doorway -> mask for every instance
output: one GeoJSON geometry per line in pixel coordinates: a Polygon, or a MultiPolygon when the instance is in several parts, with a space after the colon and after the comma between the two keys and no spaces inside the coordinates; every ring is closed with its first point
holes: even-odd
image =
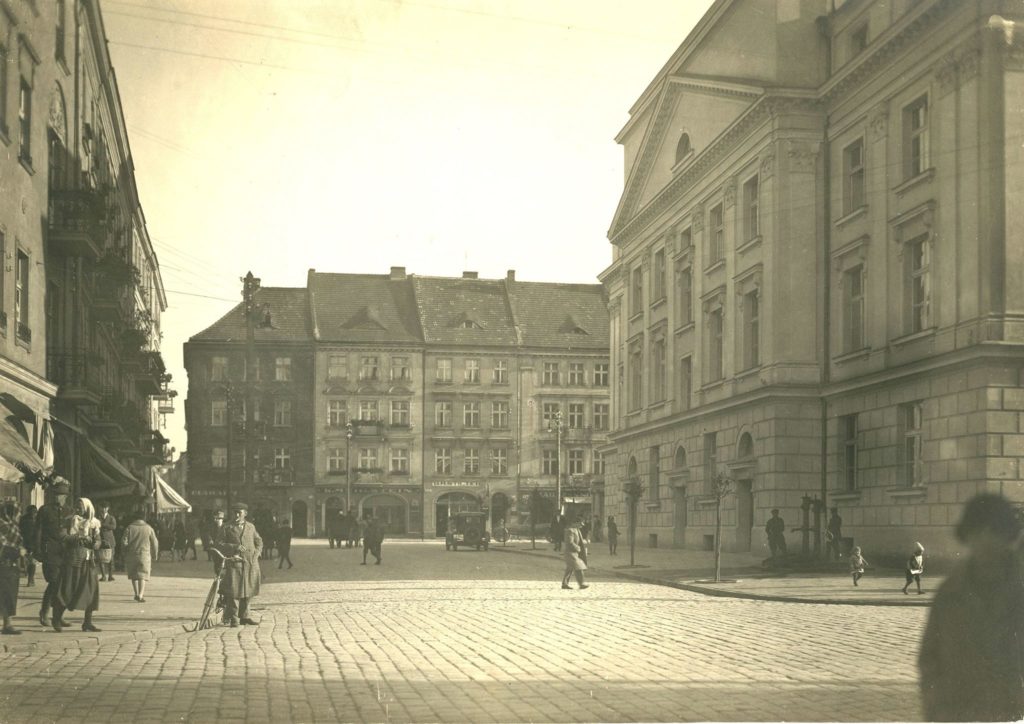
{"type": "Polygon", "coordinates": [[[448,518],[455,513],[464,512],[475,512],[481,509],[479,499],[469,493],[455,492],[440,495],[436,501],[435,514],[435,537],[444,537],[447,530],[448,518]]]}
{"type": "Polygon", "coordinates": [[[306,503],[301,500],[297,500],[292,503],[291,512],[293,536],[303,538],[308,536],[308,508],[306,503]]]}
{"type": "Polygon", "coordinates": [[[322,534],[327,535],[329,531],[344,511],[342,500],[336,496],[330,496],[324,502],[323,506],[322,534]]]}
{"type": "Polygon", "coordinates": [[[686,491],[686,487],[675,487],[673,497],[673,547],[682,549],[685,545],[685,536],[687,524],[686,491]]]}
{"type": "Polygon", "coordinates": [[[505,493],[494,493],[491,499],[491,530],[496,529],[503,520],[506,526],[512,522],[508,519],[508,514],[510,506],[510,499],[505,493]]]}
{"type": "Polygon", "coordinates": [[[388,494],[376,494],[365,499],[361,506],[363,516],[370,515],[379,522],[385,533],[389,535],[404,535],[407,531],[406,506],[405,502],[402,498],[388,494]]]}
{"type": "Polygon", "coordinates": [[[753,519],[753,503],[752,480],[737,480],[736,498],[737,502],[736,527],[736,552],[746,552],[751,550],[753,519]]]}

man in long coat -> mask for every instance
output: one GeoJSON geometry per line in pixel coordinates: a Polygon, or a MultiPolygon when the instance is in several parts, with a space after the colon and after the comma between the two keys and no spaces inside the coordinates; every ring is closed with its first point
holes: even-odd
{"type": "Polygon", "coordinates": [[[59,479],[46,491],[46,502],[40,509],[37,516],[37,539],[35,549],[41,557],[43,573],[47,586],[43,596],[39,617],[40,625],[50,626],[48,617],[50,608],[58,600],[65,554],[65,540],[68,535],[68,519],[73,514],[67,503],[71,488],[64,479],[59,479]]]}
{"type": "Polygon", "coordinates": [[[231,506],[232,522],[224,525],[218,532],[214,545],[225,557],[225,567],[220,589],[225,603],[225,615],[231,627],[237,627],[240,623],[244,625],[256,625],[255,621],[248,616],[249,599],[259,594],[261,578],[260,559],[263,548],[263,541],[253,524],[246,520],[248,509],[246,503],[236,503],[231,506]]]}
{"type": "Polygon", "coordinates": [[[584,590],[590,586],[585,581],[583,572],[587,569],[587,552],[586,547],[588,542],[581,531],[582,519],[576,518],[566,527],[564,535],[564,548],[563,555],[565,562],[565,569],[562,580],[562,589],[570,589],[569,581],[575,575],[579,588],[584,590]]]}

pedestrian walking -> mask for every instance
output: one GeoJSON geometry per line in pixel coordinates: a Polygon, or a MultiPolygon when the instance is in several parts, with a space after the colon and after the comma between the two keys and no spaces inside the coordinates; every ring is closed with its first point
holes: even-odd
{"type": "Polygon", "coordinates": [[[558,551],[562,551],[563,540],[565,532],[565,525],[563,517],[559,514],[555,514],[549,529],[549,536],[553,544],[553,550],[558,551]]]}
{"type": "Polygon", "coordinates": [[[368,553],[373,555],[376,560],[376,565],[380,565],[382,558],[382,544],[384,537],[383,529],[378,520],[371,515],[366,514],[366,526],[363,535],[363,560],[361,565],[366,565],[366,561],[368,553]]]}
{"type": "Polygon", "coordinates": [[[185,522],[186,540],[186,545],[185,554],[191,551],[193,555],[192,561],[198,559],[197,553],[196,540],[199,536],[199,527],[195,515],[187,513],[185,522]]]}
{"type": "Polygon", "coordinates": [[[908,558],[905,569],[905,585],[901,591],[906,595],[908,594],[907,589],[912,582],[916,582],[918,595],[924,593],[921,587],[921,575],[923,572],[924,559],[924,546],[920,543],[916,541],[914,553],[908,558]]]}
{"type": "Polygon", "coordinates": [[[588,567],[586,562],[587,556],[586,546],[588,542],[581,532],[581,527],[583,520],[577,516],[565,529],[564,538],[564,551],[565,569],[561,585],[561,589],[570,589],[569,581],[575,575],[579,589],[585,589],[589,587],[585,582],[583,573],[588,567]]]}
{"type": "Polygon", "coordinates": [[[159,543],[156,533],[145,520],[143,511],[139,510],[135,515],[123,534],[122,539],[127,577],[131,580],[135,601],[143,603],[146,584],[150,576],[152,562],[158,559],[159,553],[159,543]]]}
{"type": "MultiPolygon", "coordinates": [[[[45,627],[50,626],[49,614],[59,596],[65,553],[65,540],[68,536],[67,522],[72,512],[68,506],[70,487],[65,479],[57,477],[45,493],[45,503],[38,511],[35,549],[42,557],[42,572],[47,585],[42,598],[39,616],[40,624],[45,627]]],[[[58,617],[54,620],[64,626],[69,625],[58,617]]]]}
{"type": "Polygon", "coordinates": [[[15,629],[11,623],[11,618],[17,613],[17,602],[20,579],[20,563],[23,555],[27,555],[23,543],[17,503],[7,500],[0,507],[0,613],[3,621],[0,635],[20,635],[21,631],[15,629]]]}
{"type": "Polygon", "coordinates": [[[582,517],[581,520],[580,530],[583,537],[589,541],[591,538],[591,524],[589,516],[587,517],[582,517]]]}
{"type": "Polygon", "coordinates": [[[765,528],[771,557],[785,556],[787,552],[787,547],[785,539],[785,523],[783,518],[781,518],[779,509],[776,508],[771,510],[771,517],[766,523],[765,528]]]}
{"type": "Polygon", "coordinates": [[[599,515],[595,515],[593,518],[593,536],[592,540],[595,542],[603,542],[602,521],[599,515]]]}
{"type": "Polygon", "coordinates": [[[862,555],[860,546],[856,546],[852,548],[849,563],[850,570],[854,586],[858,586],[858,582],[863,575],[865,569],[868,564],[862,555]]]}
{"type": "Polygon", "coordinates": [[[71,519],[66,538],[67,550],[60,579],[60,588],[53,607],[52,627],[59,633],[66,624],[63,618],[64,611],[84,610],[83,632],[100,632],[99,628],[93,625],[93,615],[99,607],[100,600],[96,559],[96,553],[101,547],[101,523],[95,516],[95,510],[89,498],[79,498],[76,504],[76,513],[71,519]]]}
{"type": "Polygon", "coordinates": [[[289,570],[293,565],[290,556],[290,548],[293,535],[293,531],[288,518],[284,518],[277,530],[276,537],[276,542],[278,555],[279,569],[282,568],[284,562],[287,561],[289,570]]]}
{"type": "Polygon", "coordinates": [[[23,545],[26,551],[24,558],[27,580],[26,585],[30,587],[34,586],[34,579],[36,571],[36,559],[38,555],[35,549],[35,543],[37,539],[37,506],[29,505],[19,519],[18,523],[23,545]]]}
{"type": "Polygon", "coordinates": [[[358,518],[354,510],[350,512],[350,516],[355,522],[351,529],[353,547],[358,547],[361,543],[365,541],[365,535],[367,527],[367,520],[358,518]]]}
{"type": "Polygon", "coordinates": [[[617,547],[619,532],[617,525],[613,516],[609,515],[606,527],[609,550],[610,555],[617,555],[617,547]]]}
{"type": "Polygon", "coordinates": [[[116,541],[117,518],[110,513],[110,504],[102,501],[99,506],[99,513],[101,545],[100,549],[97,553],[97,562],[100,581],[113,581],[113,560],[116,541]]]}
{"type": "Polygon", "coordinates": [[[328,511],[326,525],[330,549],[341,548],[342,531],[342,515],[339,510],[328,511]]]}
{"type": "Polygon", "coordinates": [[[240,623],[244,625],[258,625],[249,615],[248,609],[251,598],[259,594],[261,581],[260,559],[263,549],[263,541],[255,526],[247,520],[248,506],[244,503],[234,503],[231,508],[233,520],[222,527],[215,546],[224,557],[224,574],[221,580],[220,592],[223,596],[225,607],[224,615],[231,627],[237,627],[240,623]]]}
{"type": "Polygon", "coordinates": [[[929,721],[1019,721],[1024,719],[1024,565],[1019,548],[1021,525],[1011,504],[1002,496],[982,493],[967,503],[955,532],[958,540],[967,546],[969,552],[938,589],[930,613],[918,658],[921,690],[925,719],[929,721]]]}
{"type": "Polygon", "coordinates": [[[187,548],[187,533],[184,522],[180,517],[176,517],[173,527],[173,551],[172,560],[184,561],[187,548]]]}
{"type": "Polygon", "coordinates": [[[839,515],[837,508],[830,508],[831,515],[827,524],[825,536],[826,544],[826,560],[831,559],[834,553],[834,558],[838,561],[841,556],[842,526],[842,519],[839,515]]]}

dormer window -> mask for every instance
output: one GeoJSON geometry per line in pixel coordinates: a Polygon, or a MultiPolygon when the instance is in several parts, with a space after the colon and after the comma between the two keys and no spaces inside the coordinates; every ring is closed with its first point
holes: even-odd
{"type": "Polygon", "coordinates": [[[459,326],[460,328],[465,329],[479,329],[480,327],[476,322],[467,319],[462,321],[459,326]]]}
{"type": "Polygon", "coordinates": [[[578,323],[572,315],[567,315],[557,331],[563,333],[579,335],[587,335],[590,333],[578,323]]]}
{"type": "Polygon", "coordinates": [[[483,329],[483,326],[475,319],[465,312],[463,312],[454,319],[452,325],[453,328],[466,329],[483,329]]]}
{"type": "Polygon", "coordinates": [[[678,164],[686,158],[692,151],[691,141],[688,133],[682,133],[677,143],[675,158],[675,164],[678,164]]]}

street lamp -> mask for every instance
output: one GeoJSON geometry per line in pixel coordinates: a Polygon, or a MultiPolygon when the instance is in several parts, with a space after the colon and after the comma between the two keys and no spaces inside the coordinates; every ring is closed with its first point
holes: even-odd
{"type": "Polygon", "coordinates": [[[347,421],[346,426],[346,513],[351,512],[351,484],[352,468],[350,458],[350,444],[353,437],[353,427],[351,421],[347,421]]]}
{"type": "Polygon", "coordinates": [[[562,503],[561,488],[561,443],[564,426],[561,408],[555,412],[554,419],[548,422],[547,432],[556,434],[556,515],[561,514],[562,503]]]}

